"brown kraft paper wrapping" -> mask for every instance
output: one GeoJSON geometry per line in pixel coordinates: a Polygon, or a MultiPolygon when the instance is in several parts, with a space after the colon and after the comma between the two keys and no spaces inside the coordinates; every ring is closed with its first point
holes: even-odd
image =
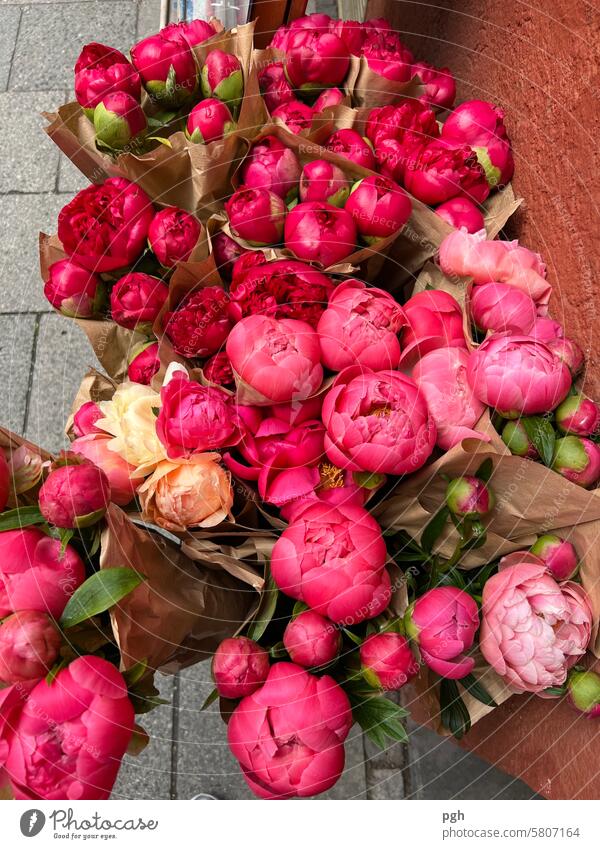
{"type": "Polygon", "coordinates": [[[136,527],[122,510],[112,504],[106,516],[106,527],[102,535],[100,563],[102,569],[125,565],[135,569],[145,576],[145,581],[111,609],[111,620],[115,637],[121,653],[122,668],[126,669],[144,660],[150,669],[172,673],[209,657],[221,641],[237,632],[257,605],[258,593],[251,584],[234,576],[214,561],[212,551],[193,560],[161,536],[136,527]]]}
{"type": "Polygon", "coordinates": [[[217,199],[228,194],[231,173],[244,146],[243,139],[252,137],[265,120],[264,105],[259,95],[256,72],[252,65],[252,43],[254,23],[249,23],[230,31],[217,32],[209,41],[193,49],[200,61],[214,48],[237,55],[242,65],[245,85],[244,96],[240,110],[237,130],[224,139],[205,145],[190,144],[181,130],[169,136],[167,145],[158,142],[148,153],[123,152],[114,158],[96,148],[94,128],[78,103],[70,103],[60,107],[57,113],[45,114],[50,124],[45,130],[51,138],[91,182],[100,183],[108,177],[123,177],[136,182],[146,191],[153,201],[163,206],[174,205],[200,215],[210,214],[217,199]]]}

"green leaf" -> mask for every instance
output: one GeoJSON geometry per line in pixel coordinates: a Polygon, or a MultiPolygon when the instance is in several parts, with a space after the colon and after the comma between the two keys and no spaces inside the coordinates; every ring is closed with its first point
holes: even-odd
{"type": "Polygon", "coordinates": [[[350,639],[354,644],[358,646],[362,645],[363,640],[352,632],[346,628],[342,628],[344,635],[350,639]]]}
{"type": "Polygon", "coordinates": [[[150,141],[154,140],[171,149],[172,149],[172,144],[169,139],[159,136],[148,136],[146,140],[150,141]]]}
{"type": "Polygon", "coordinates": [[[30,525],[43,524],[45,519],[37,506],[31,506],[19,507],[0,514],[0,531],[19,529],[30,525]]]}
{"type": "Polygon", "coordinates": [[[440,686],[440,697],[441,719],[442,725],[450,731],[456,739],[460,739],[466,733],[470,730],[471,725],[469,713],[460,695],[456,681],[448,679],[442,679],[440,686]]]}
{"type": "Polygon", "coordinates": [[[467,675],[458,681],[472,696],[485,705],[491,707],[497,707],[498,705],[486,689],[483,684],[474,677],[472,673],[467,675]]]}
{"type": "Polygon", "coordinates": [[[447,521],[450,512],[445,505],[435,514],[426,526],[421,537],[421,547],[429,554],[432,552],[434,544],[441,534],[447,521]]]}
{"type": "Polygon", "coordinates": [[[67,667],[70,661],[65,658],[61,658],[49,671],[46,676],[45,680],[48,685],[51,686],[59,672],[63,669],[67,667]]]}
{"type": "Polygon", "coordinates": [[[563,697],[567,691],[567,688],[563,686],[564,687],[552,687],[546,688],[543,692],[551,696],[556,696],[563,697]]]}
{"type": "Polygon", "coordinates": [[[285,657],[287,653],[283,641],[279,641],[272,646],[269,651],[269,656],[274,659],[280,659],[285,657]]]}
{"type": "Polygon", "coordinates": [[[68,601],[60,620],[61,627],[66,630],[93,616],[106,611],[126,596],[143,581],[144,577],[129,567],[117,567],[99,571],[90,576],[75,592],[68,601]]]}
{"type": "Polygon", "coordinates": [[[528,437],[536,449],[543,463],[547,466],[551,466],[556,438],[556,434],[550,420],[536,416],[522,418],[521,421],[528,437]]]}
{"type": "Polygon", "coordinates": [[[300,601],[296,601],[293,608],[292,613],[292,618],[296,617],[301,613],[306,611],[310,609],[304,602],[300,601]]]}
{"type": "Polygon", "coordinates": [[[218,692],[216,688],[214,688],[207,697],[203,703],[201,707],[201,711],[206,710],[218,697],[218,692]]]}
{"type": "Polygon", "coordinates": [[[165,83],[165,91],[167,96],[169,100],[173,100],[177,92],[177,77],[175,67],[171,64],[165,83]]]}
{"type": "Polygon", "coordinates": [[[351,703],[353,718],[360,726],[365,734],[381,749],[385,749],[389,744],[389,739],[400,742],[408,742],[408,737],[402,721],[409,714],[405,709],[373,690],[365,687],[345,685],[344,689],[346,689],[351,703]]]}
{"type": "Polygon", "coordinates": [[[490,479],[492,475],[493,471],[493,462],[491,458],[486,458],[479,467],[476,472],[474,476],[487,483],[490,479]]]}
{"type": "Polygon", "coordinates": [[[132,687],[141,680],[148,670],[146,659],[136,663],[123,673],[123,677],[129,688],[132,687]]]}
{"type": "Polygon", "coordinates": [[[279,596],[279,591],[275,583],[269,569],[266,579],[264,588],[261,597],[258,609],[252,621],[248,627],[247,636],[258,642],[265,632],[274,614],[279,596]]]}
{"type": "Polygon", "coordinates": [[[59,536],[61,544],[59,555],[60,560],[64,554],[66,550],[67,546],[73,537],[75,532],[74,529],[65,529],[61,528],[59,531],[59,536]]]}

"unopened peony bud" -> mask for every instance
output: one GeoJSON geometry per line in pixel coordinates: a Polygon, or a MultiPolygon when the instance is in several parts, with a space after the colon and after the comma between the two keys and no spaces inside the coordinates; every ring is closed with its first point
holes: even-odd
{"type": "Polygon", "coordinates": [[[344,98],[342,91],[338,88],[331,88],[323,91],[319,96],[313,105],[313,109],[315,113],[320,112],[327,108],[336,106],[340,104],[344,98]]]}
{"type": "Polygon", "coordinates": [[[226,104],[215,98],[209,98],[195,105],[187,118],[186,135],[190,142],[194,143],[207,144],[219,140],[236,129],[236,124],[226,104]]]}
{"type": "Polygon", "coordinates": [[[132,382],[144,385],[150,385],[153,377],[158,371],[160,367],[159,350],[158,342],[147,342],[135,346],[132,350],[128,367],[128,377],[132,382]]]}
{"type": "Polygon", "coordinates": [[[39,504],[41,513],[48,522],[59,528],[83,528],[94,524],[100,520],[105,513],[110,500],[110,488],[108,479],[102,470],[90,462],[76,465],[68,465],[60,466],[51,472],[39,492],[39,504]]]}
{"type": "Polygon", "coordinates": [[[68,259],[64,259],[53,263],[49,269],[49,276],[44,287],[44,293],[48,301],[65,316],[83,318],[90,318],[99,313],[105,301],[105,289],[100,277],[68,259]]]}
{"type": "Polygon", "coordinates": [[[334,624],[321,615],[311,610],[306,610],[290,621],[285,630],[283,638],[284,645],[292,661],[297,664],[309,668],[321,666],[332,662],[337,656],[341,647],[341,634],[334,624]]]}
{"type": "Polygon", "coordinates": [[[128,146],[138,136],[146,130],[147,126],[146,116],[137,100],[126,92],[117,92],[106,95],[103,99],[95,108],[93,118],[97,141],[109,148],[120,150],[128,146]]]}
{"type": "Polygon", "coordinates": [[[325,202],[337,207],[343,207],[350,195],[350,184],[340,168],[324,160],[314,160],[305,165],[300,176],[299,194],[301,201],[309,201],[325,202]]]}
{"type": "Polygon", "coordinates": [[[216,688],[221,697],[231,699],[238,699],[252,694],[264,683],[269,671],[269,660],[267,652],[251,639],[244,637],[228,638],[221,642],[215,653],[212,664],[212,673],[216,688]]]}
{"type": "Polygon", "coordinates": [[[25,610],[14,613],[0,624],[0,681],[7,685],[44,677],[58,657],[61,643],[61,636],[50,616],[46,612],[25,610]]]}
{"type": "Polygon", "coordinates": [[[168,296],[168,286],[161,279],[142,272],[130,272],[118,280],[112,288],[110,297],[111,313],[113,320],[119,325],[129,329],[150,330],[168,296]]]}
{"type": "Polygon", "coordinates": [[[513,455],[535,459],[539,456],[537,450],[531,441],[521,419],[508,421],[504,427],[501,436],[504,443],[513,455]]]}
{"type": "Polygon", "coordinates": [[[572,376],[575,377],[581,372],[584,362],[584,354],[580,346],[573,340],[565,337],[552,339],[547,343],[552,352],[567,366],[572,376]]]}
{"type": "Polygon", "coordinates": [[[586,488],[592,487],[600,477],[600,448],[593,442],[586,438],[573,435],[568,435],[556,441],[552,463],[552,469],[571,481],[586,488]]]}
{"type": "Polygon", "coordinates": [[[41,455],[24,444],[9,452],[8,471],[0,459],[0,502],[3,510],[7,504],[10,482],[16,495],[20,495],[34,488],[41,479],[43,471],[43,461],[41,455]]]}
{"type": "Polygon", "coordinates": [[[486,514],[493,508],[495,502],[494,495],[485,482],[479,478],[468,475],[450,480],[446,492],[446,503],[451,512],[456,516],[463,518],[477,518],[486,514]]]}
{"type": "Polygon", "coordinates": [[[587,436],[596,432],[600,423],[600,409],[596,403],[590,399],[578,394],[568,396],[557,408],[555,412],[556,424],[560,431],[580,436],[587,436]]]}
{"type": "Polygon", "coordinates": [[[397,232],[408,220],[412,211],[412,203],[405,191],[389,178],[382,176],[371,176],[358,181],[353,187],[345,209],[352,215],[358,232],[363,241],[370,245],[397,232]]]}
{"type": "Polygon", "coordinates": [[[318,262],[325,268],[343,260],[355,250],[357,238],[356,226],[352,217],[346,210],[321,202],[306,202],[297,204],[287,215],[285,223],[285,246],[299,259],[308,262],[318,262]]]}
{"type": "Polygon", "coordinates": [[[257,247],[271,245],[281,242],[284,229],[284,223],[287,209],[283,199],[273,192],[266,189],[248,189],[243,186],[236,190],[230,199],[225,203],[225,207],[233,234],[257,247]]]}
{"type": "Polygon", "coordinates": [[[95,426],[96,421],[103,418],[103,414],[98,405],[92,401],[88,401],[81,405],[73,417],[73,431],[76,437],[80,437],[92,433],[101,433],[102,431],[95,426]]]}
{"type": "Polygon", "coordinates": [[[467,198],[456,197],[437,206],[435,210],[436,214],[456,229],[465,228],[469,234],[475,233],[483,229],[485,225],[483,214],[475,203],[467,198]]]}
{"type": "Polygon", "coordinates": [[[227,104],[232,111],[236,110],[240,105],[244,89],[244,83],[241,65],[236,56],[222,51],[218,49],[214,49],[208,54],[201,72],[201,84],[202,92],[205,98],[215,98],[227,104]]]}
{"type": "Polygon", "coordinates": [[[177,108],[189,105],[195,97],[198,89],[198,70],[194,54],[181,29],[176,24],[163,28],[159,33],[144,39],[132,47],[130,52],[133,64],[138,72],[149,95],[164,108],[177,108]]]}
{"type": "Polygon", "coordinates": [[[570,703],[575,709],[589,718],[595,718],[600,716],[600,675],[591,670],[573,670],[569,675],[567,683],[568,698],[570,703]]]}
{"type": "Polygon", "coordinates": [[[168,207],[156,213],[150,224],[148,235],[149,246],[163,267],[172,268],[178,260],[183,262],[188,260],[202,232],[202,226],[199,220],[192,214],[176,207],[168,207]]]}
{"type": "Polygon", "coordinates": [[[419,665],[412,653],[405,637],[399,634],[390,632],[371,635],[365,639],[360,647],[360,658],[363,677],[372,687],[388,691],[398,690],[417,674],[419,665]]]}
{"type": "Polygon", "coordinates": [[[542,560],[550,573],[558,582],[572,579],[578,570],[578,558],[574,546],[569,542],[555,535],[547,534],[538,538],[531,548],[531,552],[542,560]]]}

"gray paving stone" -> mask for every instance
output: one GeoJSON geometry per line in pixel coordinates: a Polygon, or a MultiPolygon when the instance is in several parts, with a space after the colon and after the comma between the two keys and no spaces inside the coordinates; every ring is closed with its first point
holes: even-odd
{"type": "Polygon", "coordinates": [[[69,200],[65,196],[61,197],[53,194],[33,194],[29,195],[0,195],[0,313],[35,311],[52,311],[43,294],[43,287],[39,271],[38,232],[56,233],[57,217],[60,208],[69,200]]]}
{"type": "Polygon", "coordinates": [[[530,799],[541,798],[524,783],[491,766],[478,757],[464,751],[451,741],[440,737],[427,729],[409,723],[410,735],[410,786],[407,790],[407,798],[422,799],[530,799]]]}
{"type": "MultiPolygon", "coordinates": [[[[88,179],[76,168],[68,157],[61,155],[59,160],[58,179],[58,191],[62,193],[66,193],[73,195],[90,184],[88,179]]],[[[64,203],[68,202],[69,198],[65,198],[64,203]]]]}
{"type": "Polygon", "coordinates": [[[85,336],[73,321],[57,314],[41,316],[38,333],[35,364],[31,386],[28,419],[26,425],[26,437],[52,451],[57,451],[66,446],[63,430],[77,390],[84,375],[90,366],[100,367],[85,336]]]}
{"type": "Polygon", "coordinates": [[[91,0],[87,2],[47,4],[23,8],[20,28],[9,81],[9,90],[37,90],[67,88],[73,85],[73,67],[82,46],[90,41],[97,41],[111,45],[126,52],[135,40],[136,4],[131,0],[91,0]]]}
{"type": "Polygon", "coordinates": [[[0,91],[4,91],[8,86],[12,58],[15,44],[19,28],[19,23],[21,15],[21,9],[16,6],[8,6],[0,7],[0,91]]]}
{"type": "Polygon", "coordinates": [[[173,713],[172,702],[174,678],[157,675],[155,683],[160,692],[160,697],[170,702],[160,706],[151,712],[138,717],[137,721],[149,734],[150,742],[141,754],[136,757],[125,755],[112,795],[112,799],[169,799],[171,788],[171,751],[173,735],[173,713]]]}
{"type": "Polygon", "coordinates": [[[60,151],[42,130],[43,126],[47,123],[41,115],[41,111],[51,111],[65,101],[65,91],[52,91],[48,92],[24,92],[17,97],[11,92],[0,93],[0,149],[3,155],[3,167],[0,173],[0,193],[13,192],[50,192],[55,190],[60,151]]]}
{"type": "Polygon", "coordinates": [[[37,319],[34,315],[28,316],[0,316],[0,372],[3,376],[0,388],[0,425],[22,434],[25,422],[26,402],[31,369],[34,333],[37,319]]]}

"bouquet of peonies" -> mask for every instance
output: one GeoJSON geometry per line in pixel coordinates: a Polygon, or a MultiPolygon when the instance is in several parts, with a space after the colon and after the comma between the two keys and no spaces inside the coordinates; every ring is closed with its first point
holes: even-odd
{"type": "Polygon", "coordinates": [[[542,258],[522,245],[495,238],[518,203],[509,186],[515,165],[502,111],[490,102],[471,100],[452,109],[456,91],[451,73],[417,62],[385,21],[343,22],[313,14],[279,29],[267,51],[252,53],[252,24],[227,33],[213,22],[172,25],[132,48],[131,60],[102,44],[85,47],[75,69],[77,104],[62,108],[48,132],[94,182],[60,210],[57,235],[40,239],[45,297],[84,328],[108,377],[90,371],[80,388],[67,429],[71,444],[65,456],[28,461],[25,490],[18,452],[7,451],[6,488],[18,511],[0,515],[0,534],[32,535],[52,553],[53,581],[39,586],[35,628],[11,578],[3,578],[11,615],[0,627],[0,730],[0,760],[14,793],[24,798],[106,798],[131,736],[139,694],[154,702],[153,671],[170,672],[213,654],[212,672],[231,750],[253,792],[268,799],[316,795],[333,786],[344,768],[344,742],[354,722],[379,746],[406,739],[398,691],[419,717],[458,738],[514,692],[569,699],[584,715],[600,714],[600,678],[584,666],[586,651],[598,652],[600,559],[594,553],[600,513],[599,408],[572,384],[584,364],[582,351],[547,314],[551,288],[542,258]],[[38,758],[24,764],[38,699],[51,706],[62,698],[62,687],[77,687],[79,702],[121,728],[95,762],[71,751],[71,725],[49,742],[47,726],[35,730],[38,758]],[[78,580],[68,592],[59,576],[74,561],[78,580]],[[58,744],[66,767],[47,772],[44,759],[55,759],[58,744]],[[112,694],[95,686],[106,664],[112,694]],[[27,663],[14,659],[24,645],[27,663]]]}

